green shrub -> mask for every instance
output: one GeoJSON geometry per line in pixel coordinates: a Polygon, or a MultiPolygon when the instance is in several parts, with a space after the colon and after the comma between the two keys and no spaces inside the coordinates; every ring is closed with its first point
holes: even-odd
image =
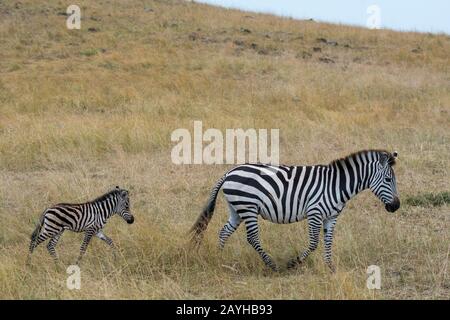
{"type": "Polygon", "coordinates": [[[99,52],[95,49],[86,49],[88,50],[81,51],[80,54],[86,56],[93,56],[97,54],[99,52]]]}
{"type": "Polygon", "coordinates": [[[406,200],[406,204],[413,206],[421,206],[425,207],[434,206],[441,206],[446,204],[450,204],[450,192],[441,192],[436,194],[432,193],[427,193],[414,196],[409,196],[406,200]]]}

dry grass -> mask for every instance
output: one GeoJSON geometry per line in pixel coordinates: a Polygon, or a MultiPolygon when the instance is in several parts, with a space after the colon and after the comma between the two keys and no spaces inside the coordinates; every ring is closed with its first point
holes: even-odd
{"type": "MultiPolygon", "coordinates": [[[[441,35],[379,31],[287,19],[215,8],[183,1],[117,1],[114,6],[96,1],[79,1],[83,17],[81,30],[65,29],[65,2],[25,1],[0,2],[0,298],[206,298],[345,299],[450,298],[449,260],[450,226],[449,204],[435,207],[404,206],[395,214],[390,216],[370,193],[363,193],[350,203],[338,221],[334,251],[338,272],[330,276],[321,259],[322,248],[300,270],[275,274],[265,270],[258,256],[245,241],[243,230],[238,230],[222,253],[216,247],[218,230],[228,217],[222,198],[201,250],[194,254],[186,245],[186,233],[206,200],[213,183],[230,166],[175,166],[170,161],[170,133],[176,128],[192,128],[194,120],[202,120],[205,128],[280,128],[281,162],[288,164],[324,163],[358,149],[382,148],[399,150],[400,160],[396,168],[401,198],[449,190],[450,142],[450,37],[441,35]],[[82,267],[82,290],[73,292],[65,288],[66,272],[55,268],[43,245],[35,253],[31,269],[24,265],[30,235],[43,208],[60,201],[85,201],[118,184],[130,189],[136,222],[132,227],[115,217],[104,230],[115,240],[122,254],[116,262],[105,245],[94,239],[82,267]],[[366,288],[366,267],[376,263],[382,270],[382,290],[372,292],[366,288]],[[317,37],[336,40],[338,47],[317,42],[317,37]],[[333,59],[334,63],[321,62],[321,58],[333,59]]],[[[263,244],[281,266],[307,244],[306,223],[283,226],[262,222],[263,244]]],[[[64,266],[75,261],[82,236],[67,232],[57,246],[64,266]]]]}

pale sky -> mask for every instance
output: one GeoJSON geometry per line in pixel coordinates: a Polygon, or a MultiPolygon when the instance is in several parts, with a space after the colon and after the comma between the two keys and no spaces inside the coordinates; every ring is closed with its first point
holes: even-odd
{"type": "Polygon", "coordinates": [[[363,26],[367,26],[367,20],[371,14],[367,12],[368,8],[372,5],[378,6],[381,28],[385,28],[403,31],[413,31],[438,33],[443,32],[450,35],[450,0],[337,0],[196,0],[200,2],[251,11],[270,13],[294,18],[305,19],[312,18],[317,21],[347,24],[363,26]]]}

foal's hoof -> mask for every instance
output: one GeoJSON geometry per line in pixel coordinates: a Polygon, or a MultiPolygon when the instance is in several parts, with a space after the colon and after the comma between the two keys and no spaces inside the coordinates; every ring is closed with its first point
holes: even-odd
{"type": "Polygon", "coordinates": [[[55,269],[59,272],[64,270],[64,268],[62,264],[58,262],[59,263],[55,263],[55,269]]]}
{"type": "Polygon", "coordinates": [[[275,272],[279,272],[280,270],[278,266],[276,265],[271,265],[269,266],[271,270],[275,272]]]}
{"type": "Polygon", "coordinates": [[[336,266],[335,268],[334,264],[328,264],[329,269],[332,274],[335,274],[336,272],[336,266]]]}

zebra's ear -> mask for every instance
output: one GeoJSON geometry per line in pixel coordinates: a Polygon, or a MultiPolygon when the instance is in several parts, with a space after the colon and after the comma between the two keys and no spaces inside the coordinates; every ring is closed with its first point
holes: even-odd
{"type": "Polygon", "coordinates": [[[390,156],[388,160],[388,162],[390,166],[394,166],[396,163],[396,161],[398,157],[398,152],[396,151],[394,151],[390,156]]]}
{"type": "Polygon", "coordinates": [[[387,165],[394,166],[396,162],[397,156],[398,158],[398,154],[395,150],[393,153],[383,152],[380,157],[380,159],[379,161],[381,166],[384,167],[387,165]]]}
{"type": "Polygon", "coordinates": [[[120,189],[119,186],[116,186],[116,189],[120,189]]]}
{"type": "Polygon", "coordinates": [[[385,152],[383,152],[380,157],[379,162],[382,167],[384,167],[388,164],[389,158],[389,154],[385,152]]]}

